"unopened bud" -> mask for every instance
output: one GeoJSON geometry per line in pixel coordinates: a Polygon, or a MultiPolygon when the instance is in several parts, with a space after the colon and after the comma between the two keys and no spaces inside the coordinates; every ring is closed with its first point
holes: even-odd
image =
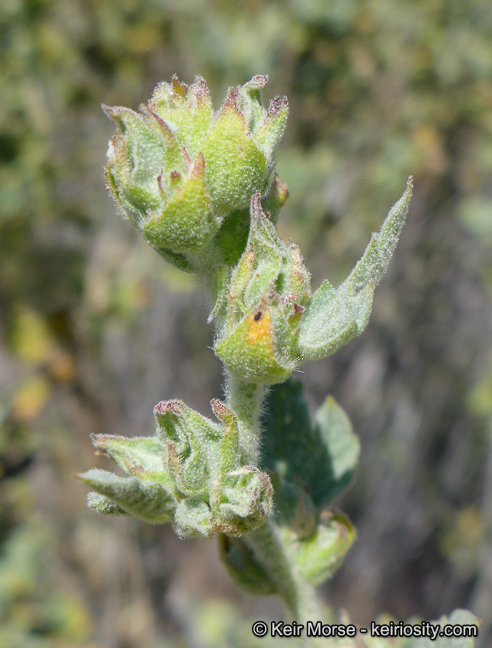
{"type": "Polygon", "coordinates": [[[148,242],[167,259],[182,269],[195,270],[199,267],[212,267],[216,255],[221,263],[228,250],[219,251],[210,250],[209,259],[201,253],[209,245],[229,215],[248,208],[251,196],[257,192],[266,199],[272,190],[271,202],[280,204],[286,195],[286,188],[276,180],[274,153],[284,131],[288,110],[286,98],[275,98],[267,111],[261,104],[261,90],[267,83],[267,77],[258,75],[245,85],[230,89],[220,110],[214,113],[209,91],[204,80],[198,75],[191,87],[181,83],[175,75],[172,82],[158,84],[148,105],[141,107],[141,114],[122,107],[103,107],[107,115],[117,123],[118,129],[108,148],[108,164],[106,174],[108,187],[128,218],[143,234],[148,242]]]}
{"type": "Polygon", "coordinates": [[[214,422],[188,407],[180,400],[160,402],[154,409],[157,428],[155,438],[140,437],[130,438],[106,435],[93,435],[92,440],[99,454],[110,456],[129,477],[120,477],[104,470],[94,469],[77,476],[96,491],[89,495],[88,504],[94,510],[107,515],[129,514],[152,523],[171,522],[181,537],[209,536],[217,532],[235,536],[251,531],[260,526],[272,510],[272,487],[268,476],[254,467],[241,465],[240,458],[237,421],[235,415],[220,401],[212,401],[212,408],[219,422],[214,422]]]}
{"type": "Polygon", "coordinates": [[[246,249],[232,275],[229,292],[229,305],[225,325],[215,344],[215,352],[231,373],[249,382],[268,384],[285,381],[298,364],[296,342],[300,319],[310,295],[309,274],[303,264],[299,249],[293,244],[286,246],[279,238],[275,228],[262,208],[259,193],[252,198],[250,232],[246,249]]]}

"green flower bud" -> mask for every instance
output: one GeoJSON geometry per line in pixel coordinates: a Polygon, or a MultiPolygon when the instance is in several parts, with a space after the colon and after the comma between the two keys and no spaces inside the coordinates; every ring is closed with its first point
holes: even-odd
{"type": "Polygon", "coordinates": [[[213,399],[211,407],[222,425],[217,425],[189,408],[180,401],[171,401],[157,405],[155,409],[159,435],[168,445],[168,466],[181,493],[189,497],[188,503],[182,505],[177,513],[178,533],[189,535],[204,528],[211,532],[221,532],[231,535],[238,535],[257,528],[271,512],[273,491],[268,476],[253,467],[240,465],[237,418],[222,402],[213,399]],[[192,523],[189,518],[196,513],[197,520],[192,523]],[[203,507],[203,500],[207,500],[208,512],[203,507]]]}
{"type": "Polygon", "coordinates": [[[296,345],[300,319],[310,295],[309,274],[303,265],[299,248],[293,244],[286,246],[279,238],[274,226],[262,209],[260,195],[256,194],[251,201],[251,221],[249,237],[246,249],[233,273],[229,290],[229,305],[224,327],[215,344],[215,352],[231,373],[249,382],[271,384],[284,381],[294,370],[297,364],[296,345]]]}
{"type": "Polygon", "coordinates": [[[288,247],[280,240],[273,225],[263,211],[259,194],[253,197],[251,205],[251,222],[248,242],[245,251],[233,272],[229,288],[227,312],[224,325],[215,343],[215,352],[232,374],[245,381],[260,384],[273,384],[285,381],[300,363],[329,356],[363,331],[368,322],[372,307],[374,292],[389,264],[407,215],[413,186],[411,177],[403,195],[390,211],[379,232],[373,235],[362,257],[346,280],[336,290],[326,280],[314,295],[310,296],[309,274],[305,268],[298,248],[293,243],[288,247]]]}
{"type": "Polygon", "coordinates": [[[174,400],[160,403],[153,409],[157,424],[157,435],[163,445],[167,446],[167,468],[175,483],[177,488],[182,495],[191,497],[195,496],[204,497],[209,493],[211,476],[219,469],[219,442],[221,435],[220,426],[186,406],[182,401],[174,400]]]}
{"type": "Polygon", "coordinates": [[[105,113],[118,124],[118,129],[108,148],[107,184],[109,189],[127,217],[143,234],[149,243],[167,259],[182,269],[191,270],[214,265],[217,254],[211,247],[205,259],[203,253],[230,214],[248,208],[251,195],[257,192],[266,197],[272,192],[270,202],[280,204],[286,193],[285,186],[279,185],[274,172],[274,153],[285,128],[288,110],[286,98],[275,97],[267,111],[261,104],[261,90],[267,83],[267,77],[258,75],[245,85],[230,89],[220,110],[214,113],[206,82],[199,75],[189,88],[174,76],[172,82],[159,84],[147,106],[141,106],[141,115],[124,107],[104,107],[105,113]]]}
{"type": "Polygon", "coordinates": [[[94,469],[77,476],[97,492],[89,494],[88,504],[92,509],[107,515],[129,514],[152,523],[171,522],[181,537],[208,536],[216,532],[237,536],[257,528],[271,512],[273,492],[269,477],[253,467],[241,465],[240,460],[237,419],[222,402],[212,400],[212,408],[220,423],[215,423],[189,408],[181,401],[173,400],[159,403],[154,409],[157,425],[156,436],[151,438],[141,437],[132,438],[104,435],[93,435],[92,440],[99,454],[110,456],[129,477],[120,477],[104,470],[94,469]]]}
{"type": "Polygon", "coordinates": [[[169,126],[149,108],[142,116],[126,108],[105,108],[106,113],[118,123],[119,129],[110,143],[108,151],[109,163],[106,174],[108,185],[118,203],[124,207],[126,215],[142,232],[150,244],[157,249],[168,249],[173,253],[196,252],[206,245],[218,230],[221,220],[220,216],[212,214],[210,193],[205,183],[203,154],[198,154],[192,164],[185,149],[181,147],[169,126]]]}
{"type": "Polygon", "coordinates": [[[252,80],[243,86],[230,89],[207,138],[202,145],[205,161],[207,182],[216,208],[226,211],[248,207],[252,195],[257,192],[263,195],[267,192],[273,178],[274,164],[274,152],[283,134],[287,120],[288,106],[286,98],[276,97],[271,103],[267,112],[261,104],[261,89],[267,84],[268,76],[256,75],[252,80]]]}
{"type": "Polygon", "coordinates": [[[243,466],[220,477],[212,489],[211,496],[212,509],[216,517],[215,529],[229,535],[240,535],[256,529],[268,516],[273,508],[272,504],[273,490],[269,477],[253,466],[243,466]]]}

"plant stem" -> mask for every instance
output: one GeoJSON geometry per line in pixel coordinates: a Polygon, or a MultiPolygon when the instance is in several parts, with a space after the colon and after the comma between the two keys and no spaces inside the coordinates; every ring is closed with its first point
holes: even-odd
{"type": "Polygon", "coordinates": [[[282,541],[282,535],[279,528],[270,517],[258,530],[243,536],[243,540],[254,553],[256,558],[275,584],[279,596],[283,599],[291,619],[304,625],[304,645],[314,648],[321,645],[326,646],[326,640],[314,638],[310,639],[306,637],[306,625],[309,620],[314,623],[326,620],[322,605],[316,594],[315,589],[305,580],[289,554],[288,546],[282,541]]]}
{"type": "MultiPolygon", "coordinates": [[[[324,616],[322,606],[313,587],[304,579],[291,553],[290,543],[284,542],[281,531],[273,519],[269,518],[255,531],[243,536],[243,540],[254,554],[257,560],[269,575],[271,580],[275,584],[278,595],[284,600],[290,619],[304,625],[304,645],[314,648],[327,645],[326,640],[306,637],[306,625],[308,621],[314,622],[323,621],[324,616]]],[[[261,432],[260,419],[261,408],[266,392],[265,386],[248,383],[226,374],[226,404],[237,416],[239,431],[239,439],[242,461],[246,464],[257,466],[260,459],[261,432]]]]}
{"type": "Polygon", "coordinates": [[[241,457],[244,464],[258,466],[260,454],[261,433],[260,418],[261,408],[266,392],[265,386],[248,383],[227,374],[226,379],[226,404],[234,413],[238,420],[241,457]]]}

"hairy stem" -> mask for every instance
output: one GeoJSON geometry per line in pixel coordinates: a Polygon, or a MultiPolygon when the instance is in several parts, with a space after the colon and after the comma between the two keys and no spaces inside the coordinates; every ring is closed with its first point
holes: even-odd
{"type": "MultiPolygon", "coordinates": [[[[291,620],[306,626],[308,620],[315,623],[324,619],[323,609],[314,589],[304,578],[296,564],[288,543],[283,540],[281,530],[271,517],[255,531],[243,536],[245,542],[276,586],[276,590],[284,602],[291,620]]],[[[247,383],[227,373],[226,378],[226,404],[238,418],[239,438],[242,460],[246,464],[257,466],[260,460],[261,429],[260,418],[262,404],[267,391],[266,386],[247,383]]],[[[303,636],[306,647],[315,648],[327,645],[326,640],[306,637],[304,628],[303,636]]]]}
{"type": "Polygon", "coordinates": [[[241,456],[244,464],[257,466],[260,458],[260,451],[261,433],[260,418],[261,408],[266,392],[265,386],[248,383],[227,374],[226,379],[226,405],[234,412],[238,421],[241,456]]]}
{"type": "MultiPolygon", "coordinates": [[[[283,543],[280,529],[270,517],[258,530],[243,536],[243,540],[254,553],[257,560],[269,575],[285,604],[291,619],[305,626],[309,620],[314,623],[326,620],[322,605],[316,594],[315,590],[304,578],[291,558],[287,545],[283,543]]],[[[322,640],[314,638],[308,639],[304,628],[303,634],[305,645],[314,648],[321,645],[326,646],[326,641],[322,644],[322,640]]]]}

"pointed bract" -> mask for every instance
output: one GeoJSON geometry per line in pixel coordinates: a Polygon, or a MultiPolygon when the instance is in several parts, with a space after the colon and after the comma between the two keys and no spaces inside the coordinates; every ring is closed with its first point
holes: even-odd
{"type": "Polygon", "coordinates": [[[171,522],[174,518],[174,511],[176,507],[176,501],[174,497],[162,484],[153,482],[144,482],[136,477],[123,478],[104,470],[93,469],[77,476],[98,493],[108,498],[119,508],[129,514],[151,523],[162,523],[171,522]]]}
{"type": "Polygon", "coordinates": [[[89,508],[96,512],[103,514],[103,515],[114,516],[128,515],[128,513],[119,507],[110,499],[96,492],[90,492],[87,497],[87,504],[89,508]]]}
{"type": "Polygon", "coordinates": [[[99,454],[105,454],[112,458],[128,475],[154,481],[163,481],[167,479],[165,463],[165,447],[157,437],[136,437],[132,438],[106,435],[91,435],[92,441],[99,454]]]}
{"type": "Polygon", "coordinates": [[[362,257],[346,280],[335,291],[326,280],[306,305],[306,310],[301,319],[299,335],[297,343],[299,357],[304,361],[319,359],[330,355],[362,332],[367,324],[372,308],[374,290],[387,268],[397,243],[407,215],[412,194],[413,180],[409,178],[406,190],[403,195],[390,211],[381,228],[380,232],[373,235],[362,257]]]}

